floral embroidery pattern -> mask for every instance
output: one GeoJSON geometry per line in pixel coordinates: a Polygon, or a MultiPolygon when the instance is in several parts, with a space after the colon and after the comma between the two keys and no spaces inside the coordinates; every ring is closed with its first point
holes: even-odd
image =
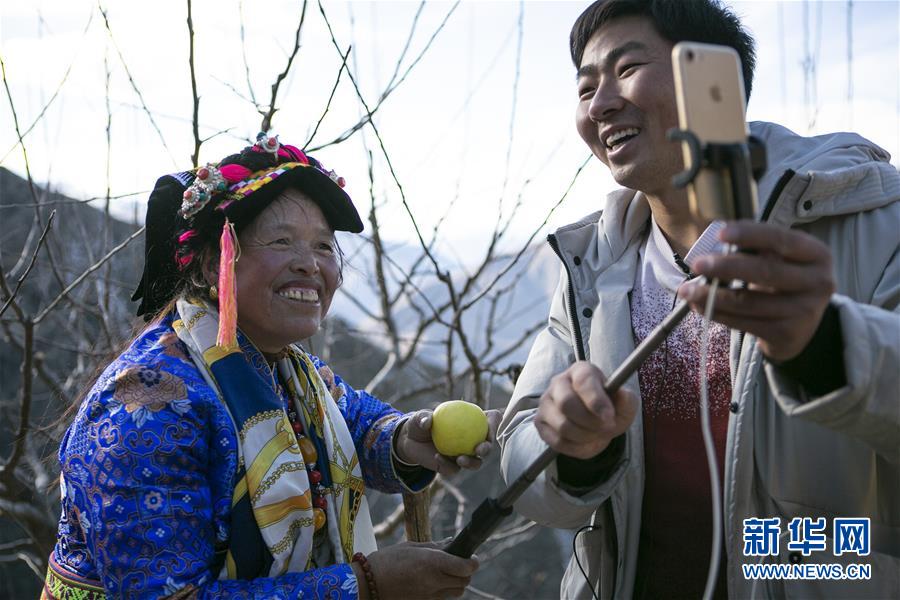
{"type": "Polygon", "coordinates": [[[128,368],[118,373],[115,378],[113,399],[130,414],[138,427],[142,427],[146,421],[153,418],[153,413],[158,413],[168,406],[181,416],[189,411],[191,406],[184,382],[176,376],[167,372],[136,365],[128,368]]]}
{"type": "MultiPolygon", "coordinates": [[[[238,470],[238,437],[228,413],[176,340],[169,318],[146,330],[109,366],[86,397],[62,443],[59,456],[63,475],[62,513],[53,558],[64,569],[105,589],[107,597],[149,597],[308,598],[356,599],[356,580],[348,564],[338,564],[303,572],[250,580],[217,580],[221,567],[216,561],[228,546],[235,475],[238,470]]],[[[391,493],[404,488],[392,468],[390,439],[401,414],[377,399],[346,384],[316,358],[315,367],[329,384],[329,393],[341,392],[340,408],[354,440],[367,486],[391,493]]],[[[432,479],[404,483],[419,490],[432,479]]]]}
{"type": "Polygon", "coordinates": [[[341,586],[341,588],[354,597],[358,595],[358,582],[356,578],[346,578],[341,586]]]}
{"type": "Polygon", "coordinates": [[[325,383],[330,394],[337,404],[341,406],[341,400],[346,395],[346,391],[343,385],[337,383],[333,371],[327,365],[321,364],[322,365],[317,367],[317,371],[325,383]]]}

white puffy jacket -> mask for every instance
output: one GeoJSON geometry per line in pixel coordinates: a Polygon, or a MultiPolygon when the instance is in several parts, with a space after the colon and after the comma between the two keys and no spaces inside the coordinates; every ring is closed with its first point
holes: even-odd
{"type": "MultiPolygon", "coordinates": [[[[900,176],[886,152],[855,134],[841,133],[805,139],[774,123],[752,123],[751,132],[767,144],[769,167],[758,188],[765,221],[804,230],[825,242],[831,249],[838,288],[831,301],[838,308],[844,343],[843,356],[848,385],[815,399],[762,358],[753,336],[734,332],[731,337],[732,409],[728,429],[724,485],[724,517],[729,597],[761,597],[900,598],[900,257],[900,176]],[[827,550],[800,559],[807,562],[871,564],[870,581],[747,581],[740,564],[761,560],[743,556],[742,520],[747,517],[781,517],[783,538],[787,536],[787,523],[794,517],[826,517],[829,537],[833,517],[870,517],[872,555],[832,555],[830,537],[827,550]]],[[[629,301],[641,243],[648,230],[649,208],[643,194],[621,189],[608,197],[605,210],[555,232],[555,243],[564,266],[547,327],[538,335],[501,424],[502,470],[508,483],[518,476],[545,447],[532,423],[536,404],[552,377],[575,361],[575,347],[581,343],[588,360],[610,374],[634,348],[629,301]]],[[[604,482],[586,495],[574,497],[558,487],[553,463],[516,503],[515,511],[549,527],[575,528],[592,522],[597,528],[578,536],[577,552],[591,584],[601,598],[630,598],[636,570],[644,478],[642,424],[638,417],[629,430],[623,457],[604,482]]],[[[588,583],[572,559],[562,581],[561,597],[592,598],[588,583]]],[[[766,557],[766,562],[797,562],[782,538],[779,557],[766,557]]],[[[626,385],[639,396],[636,375],[626,385]]]]}

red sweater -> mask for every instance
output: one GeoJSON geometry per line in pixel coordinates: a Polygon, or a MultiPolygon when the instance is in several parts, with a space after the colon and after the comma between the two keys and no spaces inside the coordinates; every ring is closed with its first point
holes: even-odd
{"type": "MultiPolygon", "coordinates": [[[[712,521],[709,474],[702,438],[699,411],[700,392],[699,368],[701,349],[702,317],[692,312],[676,329],[669,338],[640,368],[639,379],[643,410],[645,466],[645,485],[635,598],[701,598],[704,589],[710,556],[712,521]]],[[[708,385],[712,431],[721,481],[723,476],[723,467],[731,391],[729,360],[729,330],[713,322],[709,328],[708,369],[708,385]]],[[[635,294],[632,303],[632,322],[637,343],[644,338],[664,317],[672,302],[671,296],[653,297],[662,290],[645,291],[643,295],[635,294]]],[[[725,597],[726,589],[722,568],[716,596],[725,597]]]]}

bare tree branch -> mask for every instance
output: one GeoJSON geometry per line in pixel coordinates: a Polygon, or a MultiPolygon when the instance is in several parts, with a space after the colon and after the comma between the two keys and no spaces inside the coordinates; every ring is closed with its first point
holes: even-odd
{"type": "Polygon", "coordinates": [[[0,284],[4,293],[7,297],[6,301],[0,311],[0,317],[4,314],[8,307],[12,304],[22,285],[28,276],[34,266],[36,258],[42,246],[51,227],[54,218],[57,210],[53,210],[50,214],[33,253],[30,261],[26,269],[18,279],[15,288],[11,294],[7,294],[7,288],[4,276],[2,272],[2,268],[0,268],[0,284]]]}
{"type": "Polygon", "coordinates": [[[393,351],[388,353],[388,357],[383,366],[369,382],[364,388],[368,393],[373,393],[378,386],[391,371],[397,362],[397,353],[393,351]]]}
{"type": "MultiPolygon", "coordinates": [[[[451,7],[422,50],[398,80],[392,82],[382,93],[372,111],[366,105],[366,114],[358,122],[328,143],[312,148],[311,152],[333,145],[338,144],[348,139],[372,120],[372,116],[376,113],[383,103],[407,77],[428,51],[436,37],[440,33],[459,4],[458,0],[451,7]]],[[[337,45],[332,28],[324,11],[321,0],[319,0],[319,7],[336,47],[337,45]]],[[[413,22],[414,29],[418,17],[413,22]]],[[[351,80],[355,79],[350,72],[351,80]]]]}
{"type": "MultiPolygon", "coordinates": [[[[27,150],[19,124],[18,117],[11,91],[10,91],[7,78],[5,64],[0,56],[0,69],[6,94],[13,118],[18,141],[22,151],[27,180],[29,191],[35,204],[39,206],[39,201],[31,171],[27,150]]],[[[53,274],[60,283],[62,281],[52,253],[49,244],[47,248],[53,274]]],[[[43,224],[39,207],[35,207],[35,222],[43,228],[43,224]]],[[[28,242],[26,242],[21,258],[18,264],[13,268],[12,272],[16,271],[27,253],[28,242]]]]}
{"type": "Polygon", "coordinates": [[[29,547],[33,545],[32,541],[26,538],[22,538],[4,543],[0,543],[0,552],[16,551],[20,549],[29,547]]]}
{"type": "Polygon", "coordinates": [[[49,373],[45,365],[45,355],[41,352],[34,353],[34,370],[49,389],[67,404],[69,403],[68,395],[55,377],[49,373]]]}
{"type": "Polygon", "coordinates": [[[124,248],[135,239],[144,233],[146,227],[141,227],[128,238],[110,251],[96,263],[90,267],[70,284],[34,318],[34,323],[37,324],[43,320],[52,309],[88,276],[99,268],[113,256],[124,248]]]}
{"type": "Polygon", "coordinates": [[[422,0],[418,6],[411,25],[403,48],[398,59],[396,60],[394,70],[389,80],[389,82],[386,88],[391,88],[398,76],[400,68],[409,49],[417,27],[418,22],[426,3],[425,0],[422,0]]]}
{"type": "Polygon", "coordinates": [[[13,441],[12,451],[9,457],[0,467],[0,481],[6,482],[11,478],[21,456],[26,439],[26,435],[29,425],[30,412],[32,399],[32,382],[33,338],[34,322],[26,320],[22,324],[24,331],[24,343],[23,358],[21,370],[22,378],[21,396],[19,400],[19,423],[13,441]]]}
{"type": "Polygon", "coordinates": [[[347,66],[347,59],[352,49],[352,46],[348,46],[347,50],[342,57],[342,63],[336,78],[325,107],[321,115],[315,125],[312,132],[302,148],[305,151],[308,146],[312,141],[318,131],[319,127],[327,114],[329,110],[334,96],[342,75],[347,66]]]}
{"type": "Polygon", "coordinates": [[[307,0],[303,0],[300,19],[295,33],[293,50],[289,56],[284,70],[277,76],[275,81],[271,87],[271,95],[268,110],[260,113],[263,117],[260,128],[261,131],[268,132],[271,128],[271,123],[275,113],[278,110],[276,106],[276,101],[280,85],[289,73],[294,59],[299,51],[301,34],[304,23],[307,6],[307,0]]]}
{"type": "MultiPolygon", "coordinates": [[[[110,242],[111,220],[110,212],[112,145],[112,112],[110,104],[110,83],[111,73],[109,68],[108,51],[108,46],[104,55],[105,79],[105,105],[107,117],[106,128],[106,142],[105,181],[106,185],[103,218],[103,248],[107,248],[110,242]]],[[[98,294],[101,310],[101,321],[108,340],[111,340],[109,316],[110,308],[110,287],[111,265],[107,264],[102,278],[98,279],[102,284],[98,294]]],[[[85,235],[86,240],[92,239],[85,235]]]]}
{"type": "Polygon", "coordinates": [[[24,551],[20,551],[10,556],[0,556],[0,562],[11,562],[17,560],[23,561],[39,579],[43,579],[44,575],[44,569],[43,569],[39,559],[32,553],[24,551]]]}
{"type": "MultiPolygon", "coordinates": [[[[57,98],[63,86],[66,82],[74,65],[79,52],[77,52],[68,66],[59,83],[48,101],[46,102],[30,125],[22,132],[21,139],[27,137],[34,128],[44,117],[47,111],[57,98]]],[[[93,20],[94,14],[92,9],[87,20],[88,21],[83,30],[82,35],[82,41],[84,40],[93,20]]],[[[18,140],[0,159],[1,165],[6,159],[16,148],[20,143],[18,140]]]]}
{"type": "Polygon", "coordinates": [[[371,201],[371,208],[369,214],[369,219],[372,229],[371,239],[374,251],[373,259],[375,271],[377,289],[381,311],[381,319],[391,340],[392,346],[392,354],[395,359],[400,352],[397,338],[398,334],[396,323],[393,317],[390,296],[384,270],[384,246],[380,234],[380,229],[377,217],[377,205],[374,193],[374,175],[372,153],[367,151],[368,167],[369,189],[371,201]]]}
{"type": "Polygon", "coordinates": [[[583,170],[590,161],[593,155],[589,155],[578,168],[566,189],[560,198],[551,208],[540,225],[534,229],[513,260],[509,262],[499,274],[494,278],[493,282],[486,287],[478,294],[474,297],[466,302],[465,308],[469,308],[477,302],[492,289],[494,283],[498,281],[516,265],[521,257],[527,250],[531,243],[537,235],[549,221],[550,217],[566,198],[583,170]]]}
{"type": "Polygon", "coordinates": [[[238,90],[236,86],[228,82],[213,76],[212,78],[213,80],[227,88],[237,96],[237,97],[254,106],[257,111],[261,110],[261,106],[253,101],[254,100],[246,96],[238,90]]]}
{"type": "Polygon", "coordinates": [[[484,598],[490,600],[504,600],[502,597],[487,593],[471,585],[466,587],[466,591],[470,592],[474,594],[480,598],[484,598]]]}
{"type": "MultiPolygon", "coordinates": [[[[449,482],[445,477],[438,475],[436,481],[440,481],[441,487],[446,490],[449,494],[453,496],[457,504],[457,507],[454,522],[454,530],[459,531],[464,526],[464,518],[467,501],[466,497],[459,488],[449,482]]],[[[437,502],[434,507],[434,510],[438,508],[437,502]]]]}
{"type": "Polygon", "coordinates": [[[189,67],[192,95],[192,131],[194,143],[194,149],[191,155],[192,166],[196,169],[199,165],[199,153],[202,142],[199,133],[199,100],[196,77],[194,44],[195,36],[194,32],[192,14],[192,0],[187,0],[187,19],[189,50],[189,67]]]}
{"type": "MultiPolygon", "coordinates": [[[[371,118],[372,112],[365,100],[353,74],[347,71],[358,97],[366,112],[366,123],[370,125],[378,141],[387,165],[397,188],[400,193],[403,205],[411,220],[418,239],[422,247],[431,261],[439,278],[446,277],[440,270],[439,265],[426,244],[413,214],[406,199],[405,194],[394,169],[379,132],[371,118]]],[[[319,0],[318,5],[329,32],[334,47],[340,55],[340,48],[337,41],[321,0],[319,0]]]]}
{"type": "MultiPolygon", "coordinates": [[[[96,301],[93,307],[87,308],[86,312],[94,315],[99,322],[106,339],[106,343],[110,345],[114,342],[109,325],[109,321],[106,309],[102,304],[102,300],[104,293],[102,284],[105,277],[105,272],[103,277],[94,278],[93,282],[96,292],[96,301]]],[[[79,239],[85,240],[84,246],[87,256],[88,264],[93,264],[94,260],[94,252],[91,243],[87,240],[92,240],[93,236],[88,231],[81,213],[77,212],[72,219],[79,229],[80,233],[79,239]]],[[[104,240],[103,247],[105,248],[109,244],[104,240]]],[[[70,296],[68,299],[73,300],[70,296]]],[[[109,263],[105,266],[108,267],[109,263]]]]}
{"type": "Polygon", "coordinates": [[[515,69],[512,91],[512,96],[507,144],[507,149],[504,170],[504,176],[498,206],[498,210],[502,212],[503,198],[505,194],[508,183],[512,152],[515,136],[515,125],[519,83],[520,79],[522,50],[524,27],[524,0],[520,0],[519,5],[519,14],[517,22],[517,39],[515,69]]]}
{"type": "Polygon", "coordinates": [[[139,100],[144,111],[157,134],[163,146],[169,155],[176,168],[178,164],[172,152],[169,148],[161,131],[144,99],[143,95],[138,87],[136,82],[115,40],[106,11],[102,4],[98,2],[98,7],[103,17],[105,27],[116,51],[130,84],[132,88],[139,100]]]}
{"type": "Polygon", "coordinates": [[[420,165],[431,162],[434,151],[444,145],[448,133],[456,131],[456,122],[463,116],[469,113],[469,105],[482,86],[486,82],[501,58],[505,53],[507,46],[518,28],[515,24],[507,33],[497,50],[489,62],[485,61],[486,65],[475,84],[469,87],[466,96],[455,113],[446,122],[444,132],[431,138],[431,148],[421,154],[420,165]]]}
{"type": "Polygon", "coordinates": [[[243,4],[243,0],[239,0],[238,6],[240,29],[240,38],[242,57],[244,68],[246,82],[250,96],[249,100],[259,109],[259,104],[257,101],[251,80],[249,63],[246,52],[245,29],[244,25],[243,4]]]}
{"type": "Polygon", "coordinates": [[[390,515],[378,524],[373,527],[376,540],[382,541],[393,534],[404,521],[404,507],[401,501],[390,515]]]}
{"type": "MultiPolygon", "coordinates": [[[[108,196],[96,196],[79,200],[63,200],[39,202],[21,203],[12,203],[0,205],[0,209],[4,209],[26,207],[48,207],[64,205],[77,205],[86,204],[100,200],[105,200],[108,196]]],[[[150,190],[141,190],[141,191],[109,196],[110,200],[125,198],[133,196],[149,194],[150,190]]]]}

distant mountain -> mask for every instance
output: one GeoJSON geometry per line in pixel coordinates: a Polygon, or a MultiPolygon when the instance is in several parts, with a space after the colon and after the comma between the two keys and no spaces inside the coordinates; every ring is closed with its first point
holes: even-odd
{"type": "MultiPolygon", "coordinates": [[[[529,248],[513,267],[500,278],[489,293],[465,313],[463,323],[467,330],[476,333],[470,340],[477,351],[486,348],[489,323],[493,317],[494,327],[489,334],[494,349],[515,348],[503,359],[507,363],[524,363],[534,336],[521,340],[523,332],[546,322],[552,293],[558,283],[560,263],[548,244],[539,241],[529,248]],[[496,306],[492,308],[490,299],[499,289],[508,289],[496,306]]],[[[357,301],[376,313],[379,305],[376,287],[371,243],[354,236],[340,239],[346,253],[350,258],[343,285],[334,305],[334,313],[358,330],[380,331],[379,323],[341,296],[352,295],[357,301]]],[[[391,261],[408,274],[413,264],[418,264],[418,272],[431,272],[423,284],[420,279],[412,301],[404,296],[394,305],[395,317],[402,334],[408,337],[413,334],[421,319],[420,312],[431,315],[430,306],[442,306],[449,298],[446,286],[435,277],[430,262],[420,260],[422,252],[419,246],[395,243],[390,245],[391,261]]],[[[421,351],[424,359],[442,363],[445,359],[445,327],[433,326],[421,351]]],[[[513,257],[502,256],[493,261],[479,278],[479,284],[465,298],[473,298],[507,268],[513,257]]],[[[466,275],[457,270],[451,274],[459,289],[466,275]]],[[[456,263],[438,254],[435,259],[445,268],[456,263]]],[[[462,359],[461,351],[457,346],[456,360],[462,359]]],[[[474,252],[484,252],[481,247],[474,252]]]]}

